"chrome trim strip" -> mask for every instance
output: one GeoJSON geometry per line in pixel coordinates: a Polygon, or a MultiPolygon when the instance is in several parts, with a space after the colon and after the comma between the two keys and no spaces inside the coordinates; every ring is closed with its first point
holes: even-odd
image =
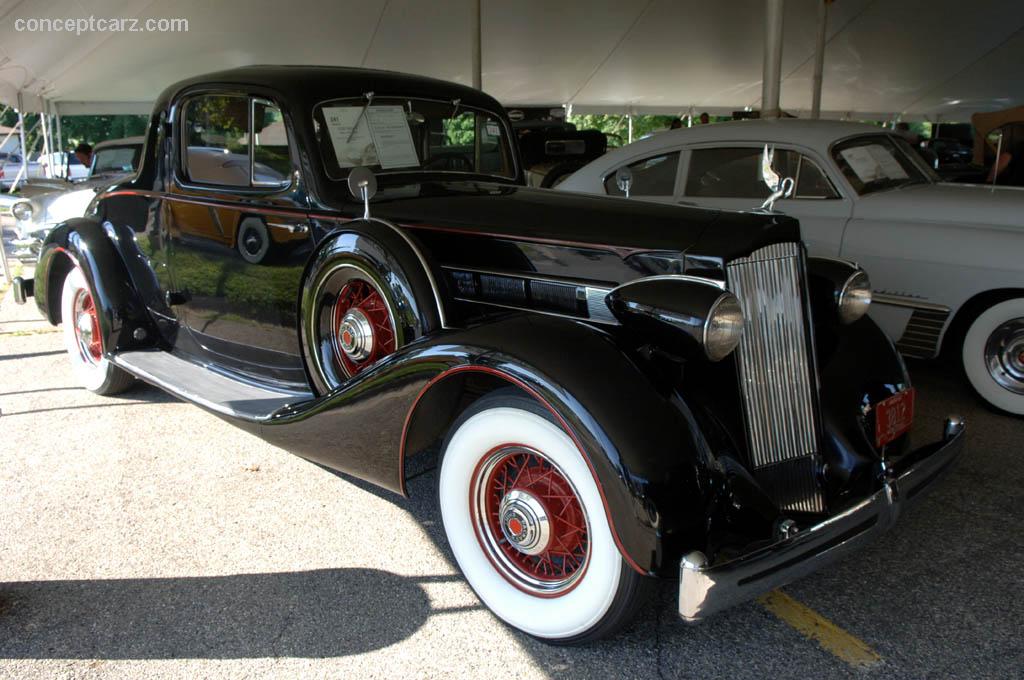
{"type": "Polygon", "coordinates": [[[923,456],[910,455],[917,463],[886,479],[879,491],[844,511],[818,524],[805,528],[773,544],[716,565],[709,565],[706,556],[697,550],[681,559],[678,604],[679,615],[687,622],[698,622],[717,612],[808,575],[861,548],[882,534],[896,522],[902,510],[951,467],[966,449],[965,425],[958,416],[950,415],[944,423],[942,440],[926,447],[929,451],[923,456]]]}
{"type": "Polygon", "coordinates": [[[704,277],[681,274],[664,274],[662,275],[655,275],[633,279],[617,286],[612,290],[617,290],[621,288],[646,281],[665,280],[682,281],[710,285],[721,290],[726,290],[726,285],[725,281],[704,277]]]}
{"type": "Polygon", "coordinates": [[[588,292],[587,304],[589,317],[585,317],[559,313],[546,310],[514,306],[485,300],[461,297],[455,296],[455,300],[476,304],[492,306],[521,312],[539,314],[577,321],[590,321],[610,325],[622,325],[614,317],[609,309],[607,318],[593,316],[591,305],[590,291],[593,291],[593,295],[607,308],[603,298],[609,292],[607,289],[587,288],[588,292]]]}
{"type": "Polygon", "coordinates": [[[943,305],[927,302],[914,297],[896,295],[887,293],[872,291],[872,303],[928,311],[950,313],[951,308],[943,305]]]}
{"type": "Polygon", "coordinates": [[[815,403],[816,382],[811,348],[808,341],[803,289],[800,245],[796,243],[780,243],[761,248],[750,255],[727,264],[728,287],[737,296],[744,311],[744,332],[735,354],[748,433],[750,461],[756,477],[761,468],[766,479],[779,478],[780,484],[769,484],[769,493],[783,509],[809,512],[824,511],[824,500],[813,475],[813,467],[800,459],[818,455],[818,436],[815,403]],[[776,466],[789,463],[789,470],[776,466]]]}
{"type": "Polygon", "coordinates": [[[448,272],[470,272],[479,274],[510,277],[557,284],[572,285],[579,287],[585,287],[589,285],[585,280],[563,278],[559,278],[548,276],[540,276],[517,272],[485,269],[468,266],[441,265],[441,269],[448,272]]]}

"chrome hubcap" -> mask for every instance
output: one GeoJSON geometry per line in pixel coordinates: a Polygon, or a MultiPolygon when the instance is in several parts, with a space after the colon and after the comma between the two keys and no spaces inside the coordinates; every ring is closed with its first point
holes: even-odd
{"type": "Polygon", "coordinates": [[[985,347],[985,361],[989,372],[994,381],[1002,387],[1017,394],[1024,394],[1024,318],[1018,318],[1006,322],[999,326],[989,337],[985,347]]]}
{"type": "Polygon", "coordinates": [[[550,541],[550,524],[546,509],[533,495],[521,490],[513,490],[505,496],[499,507],[499,514],[502,533],[511,545],[521,552],[528,555],[538,555],[546,550],[550,541]]]}
{"type": "Polygon", "coordinates": [[[339,343],[342,350],[348,358],[354,361],[363,361],[373,353],[373,329],[369,320],[359,309],[352,309],[345,314],[339,326],[339,343]]]}

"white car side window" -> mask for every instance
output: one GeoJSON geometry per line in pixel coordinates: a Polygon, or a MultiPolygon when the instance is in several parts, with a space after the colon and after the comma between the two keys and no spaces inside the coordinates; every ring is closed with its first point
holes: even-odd
{"type": "MultiPolygon", "coordinates": [[[[740,198],[754,200],[764,200],[768,195],[768,189],[761,178],[761,158],[764,146],[752,147],[729,147],[694,149],[691,154],[685,189],[685,197],[710,198],[740,198]]],[[[776,149],[773,167],[782,177],[792,177],[796,183],[794,198],[836,198],[837,194],[827,178],[815,162],[796,151],[785,149],[776,149]]]]}

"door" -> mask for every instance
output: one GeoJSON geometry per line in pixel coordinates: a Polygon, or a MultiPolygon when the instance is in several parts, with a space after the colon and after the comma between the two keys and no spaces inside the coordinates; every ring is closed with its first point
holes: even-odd
{"type": "MultiPolygon", "coordinates": [[[[794,181],[794,190],[791,198],[776,201],[775,210],[800,219],[802,237],[811,255],[839,256],[844,230],[852,212],[852,202],[841,195],[822,167],[808,152],[776,147],[773,166],[782,178],[791,177],[794,181]]],[[[684,163],[686,167],[685,178],[681,183],[680,203],[734,210],[752,210],[759,207],[770,193],[761,176],[762,145],[722,145],[699,147],[688,150],[684,163]]]]}
{"type": "Polygon", "coordinates": [[[305,195],[299,182],[295,151],[289,143],[286,121],[280,108],[269,100],[240,94],[201,94],[184,100],[178,129],[177,168],[167,202],[167,218],[171,235],[170,263],[177,304],[194,345],[190,349],[212,363],[263,379],[298,384],[306,383],[299,343],[297,304],[303,267],[312,250],[305,195]]]}

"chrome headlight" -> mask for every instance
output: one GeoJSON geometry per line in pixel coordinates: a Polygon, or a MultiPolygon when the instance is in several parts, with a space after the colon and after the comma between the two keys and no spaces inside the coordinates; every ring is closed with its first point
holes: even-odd
{"type": "Polygon", "coordinates": [[[630,281],[612,290],[606,297],[606,301],[614,316],[624,325],[648,337],[650,342],[669,351],[697,359],[721,360],[734,350],[739,343],[744,323],[742,307],[734,294],[723,290],[719,281],[684,275],[658,275],[630,281]]]}
{"type": "Polygon", "coordinates": [[[30,221],[33,215],[33,209],[31,204],[27,201],[21,201],[14,204],[11,209],[13,216],[20,221],[30,221]]]}
{"type": "Polygon", "coordinates": [[[839,294],[837,304],[839,321],[844,324],[849,324],[855,322],[866,314],[872,300],[872,295],[870,281],[866,273],[862,270],[857,270],[845,282],[839,294]]]}
{"type": "Polygon", "coordinates": [[[703,344],[706,355],[712,361],[718,361],[729,355],[739,344],[742,334],[744,323],[743,311],[738,299],[732,293],[724,292],[714,304],[705,323],[703,333],[703,344]]]}

